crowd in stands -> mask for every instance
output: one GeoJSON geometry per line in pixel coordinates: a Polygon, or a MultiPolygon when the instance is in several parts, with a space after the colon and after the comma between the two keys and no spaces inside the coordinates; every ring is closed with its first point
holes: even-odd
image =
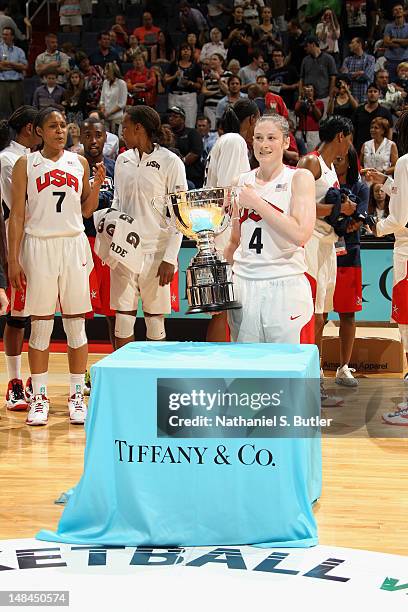
{"type": "MultiPolygon", "coordinates": [[[[176,148],[185,161],[191,185],[202,186],[205,161],[218,136],[219,120],[227,107],[244,96],[256,101],[261,113],[274,112],[289,118],[291,129],[291,143],[285,163],[296,165],[299,157],[319,146],[319,122],[331,113],[351,118],[354,126],[354,144],[361,165],[374,167],[392,176],[398,153],[393,137],[393,128],[399,115],[408,107],[408,24],[406,20],[408,2],[373,0],[312,0],[306,4],[301,1],[233,0],[188,3],[184,0],[177,5],[178,17],[172,32],[168,15],[175,8],[163,3],[163,12],[153,0],[144,3],[139,25],[130,28],[127,14],[115,14],[108,0],[98,2],[106,15],[112,14],[110,27],[98,33],[95,49],[87,53],[81,45],[67,41],[59,46],[58,33],[46,33],[43,51],[35,59],[33,70],[40,80],[30,101],[24,91],[25,76],[29,71],[27,59],[32,26],[15,1],[0,2],[0,118],[5,118],[25,101],[39,108],[51,105],[64,110],[71,126],[69,143],[76,151],[81,149],[78,137],[80,124],[92,111],[102,117],[110,136],[110,155],[114,157],[121,148],[121,122],[127,105],[147,104],[157,108],[158,100],[176,148]],[[165,115],[166,107],[175,111],[165,115]]],[[[88,33],[83,26],[94,5],[78,0],[63,0],[59,5],[60,28],[64,33],[81,31],[82,44],[88,33]]]]}

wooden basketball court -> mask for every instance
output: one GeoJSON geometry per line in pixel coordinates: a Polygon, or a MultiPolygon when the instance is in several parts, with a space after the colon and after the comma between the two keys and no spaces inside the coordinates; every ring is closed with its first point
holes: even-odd
{"type": "MultiPolygon", "coordinates": [[[[408,427],[389,427],[389,438],[359,437],[332,437],[323,439],[323,491],[321,499],[315,506],[321,544],[408,555],[408,494],[408,427]]],[[[33,537],[40,528],[55,529],[64,507],[53,503],[60,495],[78,482],[82,472],[85,435],[83,426],[70,425],[66,406],[68,378],[66,354],[52,354],[50,361],[49,394],[51,401],[49,424],[44,427],[30,427],[25,424],[26,413],[7,412],[3,404],[0,409],[0,447],[1,451],[0,484],[0,539],[33,537]]],[[[0,354],[0,396],[4,398],[7,380],[4,354],[0,354]]],[[[23,375],[28,373],[27,356],[23,354],[23,375]]],[[[104,356],[92,354],[89,363],[95,362],[104,356]]],[[[396,385],[401,375],[395,375],[396,385]]],[[[326,408],[324,416],[331,416],[326,408]]]]}

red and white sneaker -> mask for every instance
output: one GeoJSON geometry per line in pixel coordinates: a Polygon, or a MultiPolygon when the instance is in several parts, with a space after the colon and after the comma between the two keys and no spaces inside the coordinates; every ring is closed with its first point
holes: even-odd
{"type": "Polygon", "coordinates": [[[82,393],[76,393],[70,397],[68,401],[68,406],[70,417],[70,422],[73,424],[84,424],[86,419],[87,413],[87,407],[82,393]]]}
{"type": "Polygon", "coordinates": [[[32,381],[31,377],[29,377],[26,382],[24,393],[27,404],[30,404],[33,398],[34,394],[33,392],[32,381]]]}
{"type": "Polygon", "coordinates": [[[383,422],[392,425],[404,426],[408,426],[408,408],[406,407],[403,409],[398,409],[393,412],[383,414],[382,417],[383,422]]]}
{"type": "Polygon", "coordinates": [[[45,395],[39,394],[34,396],[31,402],[29,412],[27,416],[26,423],[27,425],[34,426],[46,425],[48,421],[49,403],[48,399],[45,395]]]}
{"type": "Polygon", "coordinates": [[[13,411],[24,411],[28,409],[28,405],[26,399],[25,399],[23,383],[21,379],[14,379],[9,381],[6,396],[6,405],[8,410],[13,411]]]}

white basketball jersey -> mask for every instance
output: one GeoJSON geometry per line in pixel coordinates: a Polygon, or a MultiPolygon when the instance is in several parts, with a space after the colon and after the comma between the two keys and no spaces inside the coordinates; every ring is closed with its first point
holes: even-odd
{"type": "Polygon", "coordinates": [[[39,152],[27,154],[27,202],[25,232],[33,236],[45,238],[77,235],[84,231],[81,207],[81,199],[84,169],[76,153],[65,150],[63,154],[56,162],[46,158],[39,152]]]}
{"type": "MultiPolygon", "coordinates": [[[[318,151],[313,153],[317,158],[319,162],[321,170],[321,176],[315,181],[316,195],[316,201],[320,203],[324,202],[326,194],[329,188],[334,187],[338,188],[340,187],[337,175],[333,165],[329,168],[318,151]]],[[[333,228],[326,222],[322,219],[316,219],[314,235],[321,236],[331,236],[334,242],[337,238],[333,228]]]]}
{"type": "MultiPolygon", "coordinates": [[[[244,209],[241,213],[241,238],[240,245],[234,255],[233,272],[239,276],[250,279],[271,279],[301,274],[306,271],[304,248],[296,245],[283,236],[263,219],[259,214],[252,210],[244,209]]],[[[285,215],[290,215],[290,210],[292,190],[292,182],[296,169],[285,166],[277,178],[263,186],[256,182],[257,169],[241,175],[239,179],[239,185],[252,184],[255,188],[259,196],[269,203],[274,209],[285,215]]]]}

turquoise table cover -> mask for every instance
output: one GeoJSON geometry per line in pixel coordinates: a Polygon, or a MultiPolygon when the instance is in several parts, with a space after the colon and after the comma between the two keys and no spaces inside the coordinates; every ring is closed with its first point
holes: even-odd
{"type": "Polygon", "coordinates": [[[164,437],[158,425],[158,381],[163,379],[173,387],[180,384],[184,391],[192,380],[238,380],[252,386],[260,379],[294,379],[319,379],[319,361],[317,349],[312,345],[173,343],[134,342],[104,358],[92,367],[92,393],[86,428],[86,445],[82,478],[70,495],[56,532],[42,530],[36,537],[41,540],[80,544],[136,546],[153,546],[254,545],[268,547],[306,547],[318,544],[317,528],[311,505],[321,494],[321,433],[303,438],[257,437],[202,437],[205,428],[197,429],[197,437],[164,437]],[[264,448],[260,463],[267,463],[267,449],[273,455],[274,465],[261,465],[254,460],[254,452],[264,448]],[[237,460],[237,454],[245,444],[245,464],[237,460]],[[188,448],[200,448],[200,452],[188,451],[191,461],[186,460],[188,448]],[[159,455],[152,461],[153,446],[159,455]],[[205,448],[205,454],[200,463],[199,454],[205,448]],[[227,450],[219,455],[220,446],[227,450]],[[185,450],[180,457],[179,447],[185,450]]]}

